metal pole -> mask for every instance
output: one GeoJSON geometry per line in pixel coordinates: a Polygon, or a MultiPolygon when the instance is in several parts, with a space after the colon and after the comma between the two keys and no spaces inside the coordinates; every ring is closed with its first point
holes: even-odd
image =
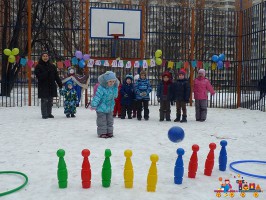
{"type": "Polygon", "coordinates": [[[140,58],[143,59],[144,59],[145,53],[144,55],[145,47],[145,32],[146,22],[145,24],[146,20],[145,22],[146,8],[145,2],[144,0],[141,4],[142,10],[142,20],[141,18],[142,24],[141,36],[140,47],[140,58]]]}
{"type": "MultiPolygon", "coordinates": [[[[86,19],[85,24],[85,29],[86,33],[85,40],[85,51],[88,55],[90,51],[89,50],[89,9],[90,1],[88,0],[86,0],[86,7],[85,16],[86,14],[85,19],[86,19]]],[[[86,88],[85,93],[85,105],[87,105],[88,101],[88,91],[86,88]]],[[[88,75],[89,71],[88,67],[85,67],[85,74],[88,75]]]]}
{"type": "MultiPolygon", "coordinates": [[[[191,41],[190,58],[191,62],[194,58],[194,45],[195,39],[194,41],[195,37],[195,12],[194,8],[192,8],[191,15],[191,41]]],[[[191,87],[190,96],[190,106],[192,106],[192,90],[193,92],[192,88],[194,87],[193,76],[194,78],[194,72],[193,68],[190,63],[190,83],[191,87]]]]}
{"type": "MultiPolygon", "coordinates": [[[[28,34],[28,60],[31,60],[31,55],[32,51],[31,44],[32,26],[31,28],[32,23],[31,14],[32,10],[31,9],[32,4],[32,0],[27,0],[27,4],[28,18],[28,26],[27,30],[28,34]]],[[[28,106],[31,106],[31,68],[28,64],[27,70],[28,69],[27,73],[28,81],[28,106]]]]}
{"type": "Polygon", "coordinates": [[[237,58],[238,62],[237,75],[237,108],[239,108],[241,103],[241,86],[242,68],[242,42],[243,24],[243,12],[244,11],[240,10],[239,15],[239,22],[238,35],[237,44],[238,42],[237,58]]]}

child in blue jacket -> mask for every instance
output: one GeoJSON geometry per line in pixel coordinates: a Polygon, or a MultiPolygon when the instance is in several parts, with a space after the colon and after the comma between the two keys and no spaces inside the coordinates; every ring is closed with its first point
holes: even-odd
{"type": "Polygon", "coordinates": [[[122,105],[121,112],[121,119],[125,119],[126,114],[127,112],[128,119],[132,119],[132,110],[133,102],[135,97],[133,81],[133,76],[131,75],[126,75],[126,77],[120,91],[121,99],[121,107],[122,105]]]}
{"type": "Polygon", "coordinates": [[[98,81],[100,84],[97,89],[96,93],[92,100],[91,104],[91,108],[96,110],[97,116],[97,131],[98,137],[102,138],[106,138],[113,137],[113,113],[115,102],[114,98],[115,99],[118,95],[118,88],[119,82],[116,77],[114,73],[110,71],[107,71],[106,73],[99,76],[98,81]]]}
{"type": "Polygon", "coordinates": [[[149,95],[152,90],[151,85],[149,81],[146,77],[146,73],[143,69],[140,73],[140,77],[135,84],[135,91],[137,103],[137,119],[140,120],[141,120],[142,116],[142,108],[144,108],[144,118],[145,120],[149,120],[149,111],[148,107],[150,99],[150,97],[149,95]]]}

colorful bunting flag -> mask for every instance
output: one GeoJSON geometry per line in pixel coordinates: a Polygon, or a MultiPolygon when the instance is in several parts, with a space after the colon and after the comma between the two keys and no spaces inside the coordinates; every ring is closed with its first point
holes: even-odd
{"type": "Polygon", "coordinates": [[[197,68],[200,69],[201,69],[203,64],[202,61],[197,61],[197,68]]]}
{"type": "Polygon", "coordinates": [[[173,69],[174,65],[174,62],[170,61],[168,63],[168,68],[173,69]]]}
{"type": "Polygon", "coordinates": [[[127,61],[126,66],[126,68],[131,68],[131,61],[127,61]]]}
{"type": "Polygon", "coordinates": [[[25,58],[21,58],[20,60],[20,64],[24,67],[27,63],[27,60],[25,58]]]}
{"type": "Polygon", "coordinates": [[[139,63],[139,67],[142,67],[143,65],[143,60],[140,60],[139,63]]]}
{"type": "Polygon", "coordinates": [[[95,63],[96,66],[100,66],[102,64],[101,61],[102,60],[96,60],[95,63]]]}
{"type": "Polygon", "coordinates": [[[35,64],[35,66],[39,63],[37,62],[33,63],[35,62],[31,60],[29,60],[28,59],[27,64],[30,68],[35,64]]]}
{"type": "Polygon", "coordinates": [[[176,66],[175,67],[176,69],[180,69],[182,66],[182,62],[180,61],[181,62],[176,62],[176,66]]]}
{"type": "Polygon", "coordinates": [[[124,67],[124,63],[123,60],[119,60],[118,63],[118,67],[123,68],[124,67]]]}
{"type": "Polygon", "coordinates": [[[89,59],[87,64],[87,68],[88,67],[92,68],[94,64],[94,59],[89,59]]]}
{"type": "Polygon", "coordinates": [[[205,62],[204,64],[203,62],[203,66],[205,70],[208,70],[210,66],[209,62],[205,62]]]}
{"type": "Polygon", "coordinates": [[[216,70],[217,65],[215,65],[217,64],[213,62],[211,65],[211,70],[216,70]]]}
{"type": "Polygon", "coordinates": [[[106,61],[103,61],[103,66],[108,67],[110,66],[108,60],[104,60],[106,61]]]}
{"type": "Polygon", "coordinates": [[[20,58],[22,58],[18,55],[14,58],[16,58],[16,63],[20,63],[20,58]]]}
{"type": "Polygon", "coordinates": [[[195,68],[197,65],[197,61],[195,60],[191,62],[192,67],[195,68]]]}
{"type": "Polygon", "coordinates": [[[139,68],[140,66],[139,61],[135,61],[134,64],[134,68],[139,68]]]}
{"type": "Polygon", "coordinates": [[[148,68],[148,65],[147,60],[143,60],[143,66],[142,64],[143,68],[148,68]]]}
{"type": "Polygon", "coordinates": [[[62,61],[58,61],[57,63],[57,67],[60,69],[64,68],[62,67],[64,66],[62,61]]]}
{"type": "Polygon", "coordinates": [[[117,60],[113,60],[111,65],[112,67],[117,68],[117,60]]]}
{"type": "Polygon", "coordinates": [[[150,65],[151,67],[155,67],[156,65],[155,60],[153,59],[150,60],[150,65]]]}
{"type": "Polygon", "coordinates": [[[167,61],[165,60],[163,60],[162,64],[162,68],[163,66],[164,68],[167,61]]]}
{"type": "Polygon", "coordinates": [[[67,67],[67,68],[71,66],[71,64],[70,60],[65,60],[64,63],[65,67],[67,67]]]}
{"type": "Polygon", "coordinates": [[[228,69],[230,68],[230,61],[225,61],[225,68],[228,69]]]}
{"type": "Polygon", "coordinates": [[[187,60],[184,64],[184,69],[188,69],[189,67],[189,62],[187,60]]]}
{"type": "Polygon", "coordinates": [[[147,65],[150,66],[151,66],[151,59],[148,59],[147,61],[147,65]]]}

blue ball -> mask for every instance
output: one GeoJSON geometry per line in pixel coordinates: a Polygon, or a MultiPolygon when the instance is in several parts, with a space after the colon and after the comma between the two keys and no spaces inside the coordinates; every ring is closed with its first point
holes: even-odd
{"type": "Polygon", "coordinates": [[[168,132],[168,136],[169,140],[175,143],[181,142],[184,138],[185,134],[184,135],[184,131],[181,127],[175,126],[171,128],[170,128],[168,132]]]}

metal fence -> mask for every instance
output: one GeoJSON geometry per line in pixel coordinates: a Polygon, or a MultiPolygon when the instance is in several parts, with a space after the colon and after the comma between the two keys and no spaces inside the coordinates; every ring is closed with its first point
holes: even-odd
{"type": "MultiPolygon", "coordinates": [[[[240,107],[265,110],[265,99],[259,100],[258,81],[262,79],[265,74],[266,43],[265,30],[265,21],[266,7],[265,2],[243,11],[228,11],[216,9],[204,9],[148,5],[133,5],[102,3],[98,3],[86,1],[75,1],[51,0],[45,1],[33,0],[31,7],[31,27],[30,32],[32,40],[30,58],[37,61],[41,52],[45,50],[51,54],[54,62],[71,59],[76,49],[89,53],[96,59],[106,59],[112,57],[112,50],[115,43],[114,39],[95,39],[89,38],[89,27],[88,23],[90,16],[89,7],[132,9],[139,9],[143,11],[143,40],[118,40],[116,56],[126,60],[149,59],[153,57],[156,50],[161,48],[164,61],[163,65],[147,69],[148,77],[151,81],[154,89],[152,95],[151,104],[157,104],[155,94],[157,85],[164,70],[168,70],[168,62],[189,62],[190,66],[187,70],[187,78],[193,79],[197,74],[197,68],[191,67],[191,61],[197,60],[210,65],[206,69],[206,75],[210,80],[216,91],[216,95],[210,98],[209,107],[234,108],[240,107]],[[211,69],[211,55],[224,53],[226,58],[230,63],[230,67],[221,69],[211,69]]],[[[29,32],[28,21],[27,4],[21,5],[26,1],[12,0],[0,6],[4,10],[0,14],[0,29],[2,45],[0,45],[1,78],[1,92],[9,83],[9,79],[2,80],[8,72],[2,69],[7,65],[6,56],[2,55],[3,49],[17,47],[21,50],[20,57],[28,56],[27,36],[29,32]],[[5,5],[9,8],[6,13],[4,9],[5,5]],[[6,43],[2,40],[5,35],[6,43]],[[5,24],[6,14],[8,19],[5,24]]],[[[14,68],[18,74],[10,95],[0,96],[0,106],[20,106],[29,105],[30,100],[32,105],[39,105],[37,94],[37,81],[33,71],[18,64],[14,68]]],[[[107,70],[114,70],[121,79],[128,73],[134,74],[140,70],[135,68],[128,69],[124,68],[115,68],[99,66],[95,66],[86,70],[90,78],[89,88],[86,94],[90,100],[92,93],[92,89],[99,75],[107,70]]],[[[66,69],[58,69],[62,78],[66,73],[66,69]]],[[[176,74],[179,69],[174,67],[171,71],[176,74]]]]}

